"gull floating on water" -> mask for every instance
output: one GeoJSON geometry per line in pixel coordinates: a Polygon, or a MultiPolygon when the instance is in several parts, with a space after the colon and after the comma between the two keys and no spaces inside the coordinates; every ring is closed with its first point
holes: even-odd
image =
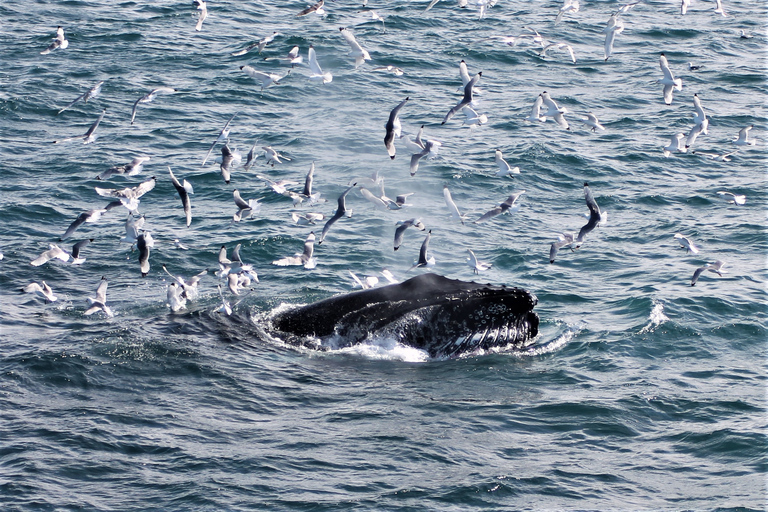
{"type": "Polygon", "coordinates": [[[718,274],[721,278],[723,273],[727,272],[721,268],[726,264],[722,260],[717,260],[714,262],[705,264],[705,265],[696,269],[692,277],[691,286],[695,286],[696,283],[703,272],[706,271],[712,272],[718,274]]]}
{"type": "Polygon", "coordinates": [[[191,223],[191,207],[190,194],[195,193],[192,186],[185,178],[181,184],[173,173],[170,167],[168,167],[170,177],[174,187],[179,195],[180,199],[181,199],[185,215],[186,222],[186,226],[189,227],[191,223]]]}
{"type": "Polygon", "coordinates": [[[504,159],[501,150],[496,149],[495,154],[495,162],[499,170],[494,175],[501,177],[507,176],[511,176],[515,174],[520,174],[519,166],[511,167],[504,159]]]}
{"type": "Polygon", "coordinates": [[[350,56],[355,58],[355,68],[357,68],[365,62],[371,60],[369,53],[357,42],[353,34],[347,28],[339,28],[340,32],[351,48],[350,56]]]}
{"type": "Polygon", "coordinates": [[[174,313],[186,308],[187,299],[184,294],[182,287],[175,282],[171,282],[167,287],[167,292],[166,296],[167,300],[167,304],[171,311],[174,313]]]}
{"type": "Polygon", "coordinates": [[[469,267],[473,269],[474,274],[478,274],[479,272],[487,270],[491,268],[493,264],[486,262],[482,262],[478,260],[474,253],[471,249],[467,249],[469,256],[466,261],[469,267]]]}
{"type": "Polygon", "coordinates": [[[741,129],[738,133],[738,138],[732,141],[733,145],[741,146],[754,145],[756,141],[753,139],[749,139],[749,132],[753,127],[753,125],[750,125],[741,129]]]}
{"type": "Polygon", "coordinates": [[[76,243],[72,247],[71,252],[67,252],[55,244],[49,244],[49,249],[41,254],[39,257],[31,261],[30,264],[34,266],[39,266],[55,258],[67,263],[72,259],[72,264],[77,265],[84,263],[86,259],[80,257],[80,253],[83,248],[94,240],[92,239],[87,239],[76,243]]]}
{"type": "Polygon", "coordinates": [[[313,269],[316,265],[316,258],[313,257],[314,244],[315,238],[314,232],[310,232],[310,233],[305,241],[303,253],[297,253],[293,256],[280,259],[272,262],[273,265],[282,266],[295,266],[302,265],[306,269],[313,269]]]}
{"type": "Polygon", "coordinates": [[[95,132],[100,123],[103,119],[106,113],[106,109],[104,109],[97,120],[92,124],[85,134],[79,136],[69,137],[53,141],[54,144],[64,142],[81,139],[83,140],[83,144],[88,144],[94,142],[97,138],[95,132]]]}
{"type": "Polygon", "coordinates": [[[479,223],[484,222],[490,219],[507,212],[514,207],[516,202],[520,196],[524,194],[526,190],[524,190],[511,194],[506,200],[484,214],[481,217],[474,221],[474,223],[479,223]]]}
{"type": "Polygon", "coordinates": [[[332,74],[329,72],[324,72],[320,66],[317,61],[316,53],[313,46],[310,46],[308,54],[308,62],[311,73],[309,78],[312,80],[320,81],[324,84],[332,82],[333,78],[332,74]]]}
{"type": "Polygon", "coordinates": [[[108,284],[107,278],[103,276],[97,288],[94,298],[89,297],[86,299],[90,307],[84,311],[84,316],[89,316],[101,310],[106,316],[110,318],[114,316],[113,312],[106,304],[106,295],[108,284]]]}
{"type": "Polygon", "coordinates": [[[158,95],[163,94],[171,94],[177,92],[177,89],[168,87],[160,87],[152,90],[148,93],[140,98],[134,103],[131,115],[131,125],[133,125],[139,104],[148,103],[152,102],[158,95]]]}
{"type": "Polygon", "coordinates": [[[686,249],[687,253],[698,254],[699,250],[690,238],[686,236],[679,233],[676,233],[674,236],[679,242],[682,248],[686,249]]]}
{"type": "Polygon", "coordinates": [[[689,69],[691,71],[695,71],[700,69],[703,67],[700,65],[695,65],[691,62],[688,63],[689,69]]]}
{"type": "Polygon", "coordinates": [[[217,137],[217,139],[213,142],[206,155],[203,161],[202,165],[204,166],[213,150],[217,142],[226,142],[228,139],[230,131],[230,125],[232,121],[238,112],[235,112],[229,119],[224,126],[217,137]]]}
{"type": "Polygon", "coordinates": [[[399,119],[399,113],[405,104],[410,99],[407,96],[403,101],[398,104],[390,113],[388,120],[385,126],[386,131],[384,140],[385,146],[391,159],[394,159],[396,155],[396,149],[394,143],[394,139],[401,136],[401,123],[399,119]]]}
{"type": "Polygon", "coordinates": [[[22,291],[26,293],[33,293],[43,298],[47,302],[54,302],[58,299],[54,294],[52,289],[44,280],[39,283],[32,282],[23,288],[22,287],[22,291]]]}
{"type": "Polygon", "coordinates": [[[719,191],[716,193],[723,197],[728,203],[738,205],[744,205],[746,201],[746,195],[741,195],[726,191],[719,191]]]}
{"type": "Polygon", "coordinates": [[[66,106],[56,113],[60,114],[71,107],[76,103],[82,99],[87,105],[88,100],[96,97],[100,94],[102,85],[103,85],[104,81],[99,81],[99,82],[66,106]]]}
{"type": "Polygon", "coordinates": [[[44,50],[40,53],[43,55],[49,54],[52,51],[58,49],[65,49],[68,47],[69,43],[65,37],[63,28],[60,25],[57,29],[57,36],[54,38],[52,43],[44,50]]]}

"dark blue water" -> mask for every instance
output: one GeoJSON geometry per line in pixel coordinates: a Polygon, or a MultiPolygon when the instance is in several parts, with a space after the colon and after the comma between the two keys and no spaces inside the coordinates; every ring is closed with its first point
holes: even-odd
{"type": "Polygon", "coordinates": [[[590,1],[555,25],[559,3],[502,0],[483,17],[446,0],[424,14],[427,2],[328,2],[326,16],[295,17],[305,2],[251,3],[212,0],[200,33],[194,2],[3,2],[0,35],[0,216],[0,505],[3,510],[759,510],[766,509],[766,141],[765,5],[726,1],[727,18],[714,13],[714,3],[696,1],[683,18],[674,2],[647,1],[626,14],[610,60],[604,62],[602,29],[620,3],[590,1]],[[391,250],[395,222],[420,216],[432,233],[433,272],[453,278],[519,286],[537,295],[541,332],[529,349],[476,352],[452,360],[435,359],[394,339],[376,338],[357,346],[326,351],[292,347],[264,331],[270,313],[353,289],[349,271],[365,277],[389,268],[401,281],[424,270],[410,270],[425,234],[410,229],[399,252],[391,250]],[[93,189],[132,187],[153,175],[158,185],[139,204],[155,242],[149,275],[142,279],[136,250],[121,242],[128,210],[116,207],[60,245],[92,237],[81,266],[52,261],[36,268],[28,263],[58,239],[81,212],[107,204],[93,189]],[[300,252],[311,227],[292,224],[291,212],[332,214],[340,192],[378,171],[390,197],[412,191],[409,209],[382,213],[355,191],[347,198],[354,215],[336,222],[322,246],[315,246],[316,269],[272,266],[271,261],[300,252]],[[238,244],[260,280],[229,316],[219,313],[217,250],[238,244]],[[237,168],[227,186],[216,163],[200,164],[227,119],[234,113],[229,144],[245,155],[252,145],[272,146],[292,160],[270,167],[261,157],[249,173],[237,168]],[[423,123],[426,137],[443,143],[437,158],[423,160],[415,177],[409,176],[409,150],[397,140],[397,159],[389,160],[382,142],[388,112],[408,95],[411,99],[401,113],[403,131],[413,136],[423,123]],[[711,124],[691,149],[705,153],[729,153],[739,130],[750,124],[756,142],[722,163],[691,152],[662,155],[671,135],[691,128],[694,92],[700,97],[711,124]],[[477,109],[489,122],[471,130],[460,115],[441,126],[443,115],[459,100],[458,62],[464,58],[472,74],[482,70],[477,109]],[[239,66],[285,75],[291,67],[277,60],[297,44],[305,58],[310,43],[332,83],[310,82],[304,65],[263,91],[239,66]],[[608,218],[577,252],[562,249],[554,265],[548,261],[549,246],[561,231],[577,231],[585,222],[584,181],[608,218]],[[330,202],[296,208],[255,176],[302,181],[315,161],[315,188],[330,202]],[[164,263],[172,273],[188,277],[208,268],[199,297],[176,315],[168,312],[164,263]],[[525,34],[524,25],[575,48],[575,65],[565,52],[549,51],[544,59],[528,40],[512,47],[489,37],[525,34]],[[533,125],[523,120],[543,90],[568,110],[569,132],[550,121],[533,125]],[[662,51],[684,84],[669,107],[663,103],[658,60],[662,51]],[[95,175],[142,154],[152,157],[140,175],[99,181],[95,175]],[[188,229],[167,169],[194,185],[192,224],[188,229]],[[115,317],[83,314],[103,275],[109,280],[107,299],[115,317]],[[356,70],[339,27],[349,27],[373,59],[356,70]],[[482,225],[472,221],[520,189],[519,209],[482,225]],[[251,218],[233,224],[234,189],[263,205],[251,218]],[[106,107],[95,144],[50,142],[84,133],[106,107]],[[134,102],[152,89],[161,86],[179,89],[138,107],[135,125],[129,123],[134,102]],[[20,288],[44,279],[59,300],[48,304],[20,288]],[[262,52],[230,55],[276,30],[282,34],[262,52]],[[521,171],[513,178],[496,177],[495,149],[521,171]],[[442,199],[446,184],[468,223],[452,221],[442,199]],[[691,287],[694,269],[714,260],[726,261],[722,277],[708,271],[691,287]],[[466,248],[494,266],[477,277],[466,264],[466,248]],[[70,47],[39,55],[62,25],[70,47]],[[102,95],[56,112],[102,79],[102,95]],[[607,130],[591,134],[578,120],[594,111],[607,130]],[[690,235],[701,252],[687,255],[672,235],[690,235]],[[728,204],[717,191],[746,195],[745,205],[728,204]],[[401,67],[402,77],[374,69],[385,64],[401,67]],[[385,17],[384,24],[370,20],[370,8],[385,17]]]}

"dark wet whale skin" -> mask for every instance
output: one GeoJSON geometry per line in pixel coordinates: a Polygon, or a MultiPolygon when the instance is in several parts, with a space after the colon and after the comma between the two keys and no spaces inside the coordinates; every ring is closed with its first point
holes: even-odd
{"type": "Polygon", "coordinates": [[[434,274],[426,273],[397,284],[335,296],[315,303],[278,314],[271,322],[276,331],[290,335],[286,341],[303,344],[299,338],[337,336],[341,345],[353,345],[372,335],[382,334],[395,336],[400,342],[427,351],[431,357],[453,357],[479,348],[484,349],[497,346],[523,346],[538,333],[539,318],[532,310],[538,301],[535,296],[523,289],[455,280],[434,274]]]}

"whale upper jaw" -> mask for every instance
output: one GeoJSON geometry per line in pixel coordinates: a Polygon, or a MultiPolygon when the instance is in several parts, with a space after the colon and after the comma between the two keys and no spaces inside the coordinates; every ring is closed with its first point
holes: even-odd
{"type": "Polygon", "coordinates": [[[340,347],[352,345],[376,336],[391,337],[404,344],[424,350],[433,358],[455,357],[463,354],[495,347],[524,347],[538,334],[538,317],[532,310],[538,301],[535,296],[522,289],[453,280],[434,274],[423,274],[398,284],[336,296],[302,307],[283,312],[272,319],[272,324],[281,338],[290,343],[317,347],[317,338],[334,338],[334,344],[340,347]]]}

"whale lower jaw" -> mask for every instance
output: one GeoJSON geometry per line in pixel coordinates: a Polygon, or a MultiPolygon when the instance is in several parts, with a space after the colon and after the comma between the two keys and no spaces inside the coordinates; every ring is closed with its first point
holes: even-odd
{"type": "Polygon", "coordinates": [[[317,303],[278,314],[273,320],[273,327],[279,332],[278,337],[289,343],[321,348],[328,344],[341,348],[379,337],[391,338],[405,345],[424,350],[433,358],[455,357],[464,354],[492,348],[521,348],[527,346],[538,333],[539,318],[532,310],[537,301],[535,296],[522,289],[457,281],[432,274],[424,274],[400,284],[333,297],[317,303]]]}

